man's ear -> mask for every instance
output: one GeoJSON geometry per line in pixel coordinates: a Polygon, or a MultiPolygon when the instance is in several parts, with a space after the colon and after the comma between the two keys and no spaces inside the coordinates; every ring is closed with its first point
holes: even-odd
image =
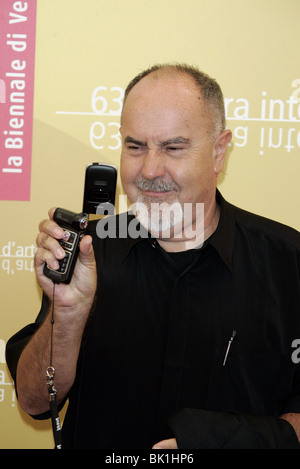
{"type": "Polygon", "coordinates": [[[217,176],[222,170],[223,166],[225,162],[226,154],[228,146],[232,138],[232,132],[228,129],[227,129],[218,136],[214,144],[214,171],[217,176]]]}

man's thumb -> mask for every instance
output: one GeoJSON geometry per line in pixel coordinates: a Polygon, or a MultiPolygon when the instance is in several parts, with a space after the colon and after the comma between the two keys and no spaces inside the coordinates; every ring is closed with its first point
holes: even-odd
{"type": "Polygon", "coordinates": [[[92,243],[92,237],[88,235],[86,235],[81,239],[80,244],[80,259],[82,263],[87,264],[90,262],[94,262],[94,253],[92,243]]]}

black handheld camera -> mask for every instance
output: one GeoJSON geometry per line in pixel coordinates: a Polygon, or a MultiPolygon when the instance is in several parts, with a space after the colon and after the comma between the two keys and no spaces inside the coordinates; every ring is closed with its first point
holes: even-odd
{"type": "Polygon", "coordinates": [[[56,270],[51,269],[45,263],[44,270],[44,275],[51,279],[55,283],[63,283],[68,284],[70,282],[75,265],[79,252],[79,243],[84,234],[88,224],[88,215],[82,212],[77,214],[68,210],[61,208],[57,208],[54,213],[53,220],[67,232],[69,233],[68,239],[60,239],[59,242],[62,247],[65,251],[65,257],[59,261],[59,268],[56,270]]]}
{"type": "Polygon", "coordinates": [[[55,270],[51,269],[45,263],[44,270],[44,275],[53,280],[54,283],[70,283],[72,275],[79,252],[79,242],[84,235],[89,221],[89,214],[96,214],[99,205],[105,208],[107,204],[114,204],[116,191],[117,179],[117,169],[113,165],[97,163],[93,163],[86,166],[83,208],[83,212],[77,214],[66,209],[58,208],[55,210],[53,218],[55,222],[70,234],[67,240],[61,239],[59,242],[65,251],[66,254],[63,260],[59,260],[59,269],[55,270]]]}

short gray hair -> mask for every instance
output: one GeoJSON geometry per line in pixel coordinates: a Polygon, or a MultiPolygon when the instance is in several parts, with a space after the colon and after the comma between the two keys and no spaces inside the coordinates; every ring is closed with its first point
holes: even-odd
{"type": "Polygon", "coordinates": [[[186,64],[178,63],[170,64],[169,62],[164,64],[156,64],[145,70],[140,73],[131,80],[125,90],[123,104],[124,105],[129,93],[135,85],[145,77],[153,73],[158,72],[185,74],[191,76],[195,83],[199,88],[210,113],[213,126],[212,139],[216,139],[218,135],[225,130],[226,126],[225,110],[224,105],[224,100],[222,91],[219,85],[215,80],[205,73],[199,70],[197,67],[186,64]]]}

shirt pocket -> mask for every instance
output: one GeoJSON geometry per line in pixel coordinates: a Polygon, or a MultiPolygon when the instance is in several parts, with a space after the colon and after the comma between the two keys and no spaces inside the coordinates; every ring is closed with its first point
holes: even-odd
{"type": "Polygon", "coordinates": [[[281,352],[264,347],[240,342],[236,339],[232,342],[224,366],[223,364],[228,344],[228,339],[222,338],[218,342],[215,352],[209,390],[209,407],[218,410],[232,410],[244,413],[279,416],[283,411],[285,403],[292,392],[294,369],[291,357],[281,352]]]}

